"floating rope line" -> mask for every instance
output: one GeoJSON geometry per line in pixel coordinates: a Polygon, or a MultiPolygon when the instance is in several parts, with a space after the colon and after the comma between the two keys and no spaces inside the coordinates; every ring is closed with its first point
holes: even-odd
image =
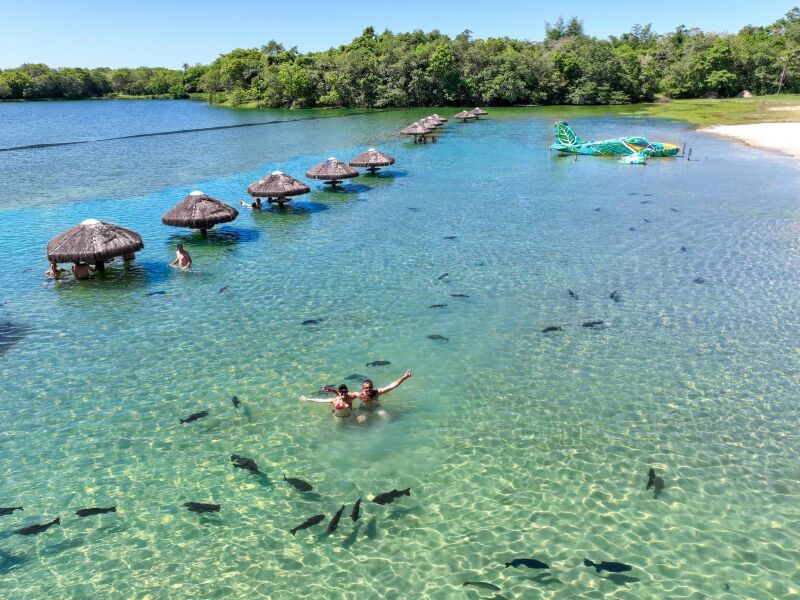
{"type": "Polygon", "coordinates": [[[321,115],[288,119],[226,125],[145,133],[114,137],[85,140],[35,144],[12,147],[0,148],[0,152],[50,148],[54,147],[74,145],[140,138],[158,136],[172,135],[238,128],[313,120],[348,117],[389,111],[395,109],[379,109],[375,110],[354,112],[341,115],[321,115]]]}

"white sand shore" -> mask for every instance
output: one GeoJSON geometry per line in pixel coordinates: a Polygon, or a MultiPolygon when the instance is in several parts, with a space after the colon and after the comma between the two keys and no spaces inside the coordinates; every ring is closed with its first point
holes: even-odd
{"type": "Polygon", "coordinates": [[[714,126],[702,129],[700,131],[714,134],[739,140],[753,146],[780,151],[800,159],[800,123],[761,123],[757,124],[714,126]]]}

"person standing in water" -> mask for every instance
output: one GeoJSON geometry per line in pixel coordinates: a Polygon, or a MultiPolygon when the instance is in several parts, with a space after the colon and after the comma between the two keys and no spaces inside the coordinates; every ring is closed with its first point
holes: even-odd
{"type": "Polygon", "coordinates": [[[361,392],[352,395],[361,401],[361,408],[372,410],[378,406],[378,397],[395,389],[407,379],[411,377],[411,371],[409,370],[397,380],[382,388],[375,389],[373,381],[369,379],[363,380],[361,392]]]}
{"type": "Polygon", "coordinates": [[[319,403],[331,403],[333,406],[333,411],[334,416],[341,418],[349,417],[352,412],[352,398],[356,395],[350,393],[346,385],[342,384],[337,389],[327,385],[320,389],[323,392],[328,392],[337,394],[332,398],[308,398],[304,396],[300,396],[300,401],[305,401],[319,403]]]}
{"type": "Polygon", "coordinates": [[[362,382],[362,388],[359,392],[355,393],[349,391],[346,385],[340,385],[338,389],[327,386],[323,387],[321,391],[328,392],[334,392],[338,395],[333,398],[308,398],[302,395],[299,400],[320,403],[333,403],[334,407],[334,414],[337,416],[350,416],[352,409],[352,401],[356,399],[361,400],[361,408],[372,411],[379,406],[377,399],[381,395],[385,394],[395,389],[407,379],[411,377],[411,371],[409,370],[397,380],[382,388],[375,389],[372,380],[367,379],[362,382]]]}
{"type": "Polygon", "coordinates": [[[192,259],[181,243],[178,243],[176,247],[176,259],[168,266],[177,266],[185,271],[189,271],[192,263],[192,259]]]}

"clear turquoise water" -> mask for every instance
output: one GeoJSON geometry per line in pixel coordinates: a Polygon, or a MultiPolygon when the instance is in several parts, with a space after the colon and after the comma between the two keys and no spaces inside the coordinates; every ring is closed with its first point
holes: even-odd
{"type": "MultiPolygon", "coordinates": [[[[786,598],[800,595],[800,530],[798,436],[800,257],[797,166],[790,159],[698,134],[677,123],[626,118],[600,110],[492,110],[491,119],[473,124],[449,123],[440,143],[416,147],[396,138],[398,126],[426,113],[408,111],[0,154],[0,252],[5,278],[0,295],[0,506],[25,505],[25,512],[0,517],[0,596],[11,598],[478,598],[492,593],[460,586],[466,579],[492,582],[506,598],[786,598]],[[355,179],[347,191],[332,193],[317,185],[288,213],[243,214],[205,239],[160,224],[160,215],[194,188],[236,204],[249,182],[277,167],[298,176],[330,154],[346,159],[373,144],[397,156],[392,176],[355,179]],[[141,232],[146,246],[132,267],[113,266],[103,279],[43,286],[46,241],[88,216],[115,222],[141,232]],[[653,139],[688,143],[696,160],[652,160],[644,169],[603,159],[564,159],[548,154],[551,121],[562,116],[589,138],[638,132],[653,139]],[[357,372],[387,384],[409,367],[414,373],[365,424],[336,422],[324,406],[298,402],[297,397],[357,372]],[[317,514],[396,487],[412,487],[412,495],[386,507],[365,504],[365,518],[354,527],[348,516],[329,538],[322,526],[290,536],[286,530],[317,514]],[[621,577],[596,574],[581,564],[583,558],[624,561],[635,568],[621,577]],[[167,269],[175,241],[184,241],[196,263],[188,275],[167,269]],[[501,567],[513,557],[534,557],[551,564],[551,577],[501,567]],[[62,525],[34,538],[10,535],[13,529],[61,515],[62,525]],[[230,466],[231,452],[253,457],[269,477],[262,481],[230,466]],[[304,496],[280,481],[282,471],[314,483],[318,497],[304,496]],[[201,517],[180,507],[184,501],[221,502],[220,515],[201,517]],[[667,484],[658,499],[644,489],[648,467],[655,466],[667,484]],[[117,504],[118,514],[77,519],[75,509],[117,504]],[[177,419],[205,408],[209,418],[183,426],[177,419]],[[594,318],[606,321],[606,328],[579,327],[594,318]],[[557,323],[564,331],[544,336],[539,330],[557,323]],[[234,393],[244,402],[239,412],[229,402],[234,393]],[[365,367],[380,358],[391,366],[365,367]]],[[[72,139],[90,121],[101,135],[279,118],[276,113],[228,112],[189,102],[0,104],[6,139],[33,142],[72,139]]]]}

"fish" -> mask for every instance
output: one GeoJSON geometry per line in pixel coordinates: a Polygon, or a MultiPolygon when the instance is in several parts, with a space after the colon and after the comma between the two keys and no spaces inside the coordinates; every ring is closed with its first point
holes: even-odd
{"type": "Polygon", "coordinates": [[[449,240],[456,240],[457,238],[457,236],[449,235],[451,236],[444,236],[443,240],[444,239],[449,240]]]}
{"type": "Polygon", "coordinates": [[[259,469],[257,463],[252,459],[234,454],[235,455],[231,455],[231,462],[235,464],[233,464],[234,468],[238,468],[249,471],[254,474],[260,475],[263,474],[259,469]]]}
{"type": "Polygon", "coordinates": [[[579,296],[574,292],[570,289],[568,289],[568,292],[569,296],[577,300],[579,299],[579,296]]]}
{"type": "Polygon", "coordinates": [[[360,517],[361,498],[359,498],[354,505],[354,506],[351,513],[351,518],[353,522],[357,521],[360,517]]]}
{"type": "Polygon", "coordinates": [[[605,322],[601,320],[597,320],[593,321],[584,322],[581,327],[589,328],[593,327],[597,325],[601,325],[605,322]]]}
{"type": "Polygon", "coordinates": [[[237,396],[233,396],[231,399],[231,401],[233,405],[237,410],[241,404],[241,402],[237,396]]]}
{"type": "Polygon", "coordinates": [[[629,231],[635,231],[635,227],[631,227],[630,226],[629,231]]]}
{"type": "Polygon", "coordinates": [[[392,363],[390,361],[380,360],[370,362],[366,363],[366,366],[370,367],[371,366],[384,366],[389,365],[392,363]]]}
{"type": "Polygon", "coordinates": [[[431,340],[442,341],[449,341],[449,338],[436,334],[431,334],[433,335],[428,335],[427,338],[431,340]]]}
{"type": "Polygon", "coordinates": [[[330,534],[334,533],[338,527],[339,522],[345,507],[344,503],[331,520],[327,528],[327,533],[330,534]]]}
{"type": "Polygon", "coordinates": [[[677,213],[680,212],[677,209],[670,207],[670,210],[677,213]]]}
{"type": "Polygon", "coordinates": [[[408,211],[409,210],[416,212],[419,212],[420,209],[415,207],[408,207],[408,211]]]}
{"type": "Polygon", "coordinates": [[[18,510],[22,511],[24,507],[21,506],[17,507],[4,507],[0,508],[0,516],[9,515],[18,510]]]}
{"type": "Polygon", "coordinates": [[[685,246],[681,246],[680,250],[683,252],[687,252],[687,247],[685,246]]]}
{"type": "Polygon", "coordinates": [[[345,381],[362,381],[368,378],[367,377],[367,376],[361,374],[355,373],[354,373],[344,377],[345,381]]]}
{"type": "Polygon", "coordinates": [[[228,287],[227,285],[222,287],[218,290],[218,293],[222,293],[229,289],[229,285],[228,287]]]}
{"type": "Polygon", "coordinates": [[[219,512],[220,508],[220,504],[204,503],[191,502],[187,502],[183,504],[189,511],[194,512],[200,513],[209,512],[219,512]]]}
{"type": "Polygon", "coordinates": [[[164,291],[154,291],[146,294],[147,297],[149,297],[161,295],[165,295],[167,293],[164,291]]]}
{"type": "Polygon", "coordinates": [[[701,284],[705,283],[705,279],[702,277],[698,277],[693,280],[693,283],[697,284],[701,284]]]}
{"type": "Polygon", "coordinates": [[[593,210],[597,212],[601,211],[601,209],[602,208],[598,207],[593,210]]]}
{"type": "Polygon", "coordinates": [[[646,488],[648,491],[652,486],[654,490],[654,498],[658,498],[658,497],[663,490],[665,486],[664,482],[662,478],[657,476],[653,468],[648,470],[648,482],[646,488]]]}
{"type": "Polygon", "coordinates": [[[550,569],[549,565],[535,559],[521,558],[511,560],[513,561],[504,564],[506,568],[511,567],[515,567],[524,566],[529,568],[540,569],[550,569]]]}
{"type": "Polygon", "coordinates": [[[611,562],[603,561],[599,563],[595,563],[585,558],[584,559],[584,565],[588,567],[595,567],[597,573],[603,570],[614,573],[626,572],[632,570],[632,566],[617,562],[611,562]]]}
{"type": "Polygon", "coordinates": [[[643,195],[643,196],[647,197],[651,197],[655,194],[649,193],[645,193],[641,195],[643,195]]]}
{"type": "Polygon", "coordinates": [[[429,308],[438,308],[445,307],[447,306],[446,302],[445,304],[438,304],[430,305],[429,308]]]}
{"type": "Polygon", "coordinates": [[[307,325],[318,324],[319,321],[316,319],[307,319],[302,322],[301,325],[307,325]]]}
{"type": "Polygon", "coordinates": [[[639,202],[642,204],[648,204],[649,202],[648,200],[644,200],[644,201],[639,202]]]}
{"type": "Polygon", "coordinates": [[[15,531],[14,533],[20,535],[36,535],[45,531],[51,527],[55,525],[60,525],[60,517],[56,517],[53,521],[43,524],[36,524],[21,528],[15,531]]]}
{"type": "Polygon", "coordinates": [[[449,272],[441,275],[436,279],[441,280],[449,276],[449,272]]]}
{"type": "Polygon", "coordinates": [[[102,514],[105,514],[111,512],[116,512],[116,506],[105,508],[96,508],[98,507],[77,510],[75,514],[79,517],[84,517],[102,514]]]}
{"type": "Polygon", "coordinates": [[[559,326],[549,326],[544,329],[540,331],[543,333],[547,333],[552,332],[562,331],[562,328],[559,326]]]}
{"type": "Polygon", "coordinates": [[[616,290],[615,290],[610,293],[609,298],[618,303],[619,302],[621,301],[621,294],[616,290]]]}
{"type": "Polygon", "coordinates": [[[655,472],[653,468],[650,468],[648,472],[648,484],[647,482],[646,490],[648,490],[653,486],[656,476],[655,472]]]}
{"type": "Polygon", "coordinates": [[[648,218],[643,218],[643,221],[646,223],[650,223],[650,220],[646,219],[648,218]]]}
{"type": "Polygon", "coordinates": [[[632,192],[627,194],[630,196],[633,196],[638,195],[636,192],[632,192]]]}
{"type": "Polygon", "coordinates": [[[297,531],[309,528],[319,523],[324,520],[325,516],[324,514],[319,514],[311,517],[298,526],[290,530],[290,532],[293,536],[296,535],[297,531]]]}
{"type": "Polygon", "coordinates": [[[205,417],[209,415],[209,411],[201,411],[191,415],[185,419],[179,419],[180,423],[183,424],[192,422],[205,417]]]}
{"type": "Polygon", "coordinates": [[[470,296],[465,294],[459,293],[457,294],[451,294],[451,297],[458,298],[469,298],[470,296]]]}
{"type": "Polygon", "coordinates": [[[389,504],[395,502],[393,501],[402,496],[410,496],[410,488],[403,490],[397,490],[395,489],[389,492],[382,493],[373,498],[371,502],[381,505],[389,504]]]}
{"type": "Polygon", "coordinates": [[[305,481],[297,478],[287,478],[285,472],[283,475],[283,479],[291,485],[300,491],[304,492],[313,491],[313,486],[305,481]]]}
{"type": "Polygon", "coordinates": [[[499,591],[502,589],[497,586],[487,582],[477,581],[465,581],[462,586],[472,586],[493,591],[499,591]]]}

